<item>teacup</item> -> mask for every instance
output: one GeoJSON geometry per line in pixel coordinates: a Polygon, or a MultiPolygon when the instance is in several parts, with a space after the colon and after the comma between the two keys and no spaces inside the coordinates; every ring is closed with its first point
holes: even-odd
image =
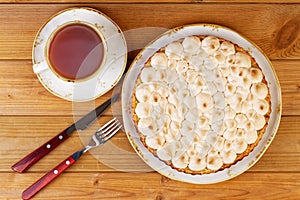
{"type": "Polygon", "coordinates": [[[65,81],[70,81],[74,82],[87,80],[97,74],[105,62],[107,51],[106,43],[102,34],[95,26],[84,22],[72,22],[63,24],[54,29],[47,39],[47,42],[44,48],[44,57],[43,62],[36,63],[33,67],[35,73],[38,73],[44,70],[51,69],[56,76],[65,81]]]}

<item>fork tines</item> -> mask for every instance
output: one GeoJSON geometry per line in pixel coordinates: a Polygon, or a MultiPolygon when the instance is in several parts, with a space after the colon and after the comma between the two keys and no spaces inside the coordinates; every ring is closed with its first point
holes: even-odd
{"type": "Polygon", "coordinates": [[[99,129],[96,133],[96,134],[99,139],[101,143],[105,143],[107,141],[119,131],[122,126],[120,122],[115,118],[114,118],[108,122],[99,129]]]}

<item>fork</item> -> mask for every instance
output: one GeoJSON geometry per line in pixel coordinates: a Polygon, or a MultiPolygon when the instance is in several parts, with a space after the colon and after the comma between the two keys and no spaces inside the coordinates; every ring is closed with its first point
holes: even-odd
{"type": "Polygon", "coordinates": [[[53,180],[77,161],[84,153],[93,148],[100,146],[105,143],[119,131],[122,126],[120,122],[115,118],[114,118],[108,122],[104,125],[98,130],[94,133],[89,142],[84,148],[74,153],[67,158],[38,180],[25,190],[22,194],[22,198],[25,200],[25,199],[29,199],[35,195],[36,194],[53,180]]]}

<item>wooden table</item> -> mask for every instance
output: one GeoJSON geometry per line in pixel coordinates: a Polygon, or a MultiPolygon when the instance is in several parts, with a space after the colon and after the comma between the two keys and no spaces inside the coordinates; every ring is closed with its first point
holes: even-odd
{"type": "Polygon", "coordinates": [[[32,167],[27,173],[19,174],[12,171],[10,166],[68,126],[79,116],[89,111],[92,105],[99,105],[111,96],[111,91],[94,101],[78,105],[54,96],[44,89],[32,71],[31,54],[32,44],[36,33],[42,24],[55,13],[63,9],[76,6],[87,6],[95,8],[103,12],[113,19],[125,33],[129,50],[128,66],[139,49],[165,30],[179,25],[203,22],[220,24],[232,28],[256,43],[268,56],[271,60],[281,83],[283,100],[283,113],[279,130],[272,144],[256,165],[241,175],[226,182],[209,185],[196,185],[170,180],[151,170],[137,157],[129,143],[124,132],[120,131],[112,140],[110,144],[117,152],[104,148],[94,152],[95,156],[88,153],[56,180],[35,196],[36,199],[174,199],[300,199],[300,65],[300,0],[205,0],[201,1],[179,0],[175,2],[168,0],[145,0],[141,2],[130,0],[106,0],[101,2],[96,0],[84,2],[77,0],[1,0],[0,9],[0,146],[0,199],[21,199],[21,192],[67,156],[83,146],[82,139],[90,136],[97,127],[111,118],[112,110],[108,110],[99,121],[80,133],[76,132],[63,144],[32,167]],[[158,27],[139,35],[133,34],[141,28],[158,27]]]}

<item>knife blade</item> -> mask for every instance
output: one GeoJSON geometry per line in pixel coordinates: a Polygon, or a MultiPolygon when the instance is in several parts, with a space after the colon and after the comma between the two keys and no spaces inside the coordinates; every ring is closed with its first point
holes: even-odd
{"type": "Polygon", "coordinates": [[[62,131],[47,142],[42,145],[31,153],[26,156],[16,163],[10,168],[15,171],[21,173],[25,172],[28,169],[39,160],[54,149],[60,144],[67,139],[68,139],[71,134],[76,130],[83,130],[85,129],[94,121],[114,102],[118,100],[120,94],[116,94],[111,98],[106,101],[95,109],[91,111],[83,117],[62,131]]]}

